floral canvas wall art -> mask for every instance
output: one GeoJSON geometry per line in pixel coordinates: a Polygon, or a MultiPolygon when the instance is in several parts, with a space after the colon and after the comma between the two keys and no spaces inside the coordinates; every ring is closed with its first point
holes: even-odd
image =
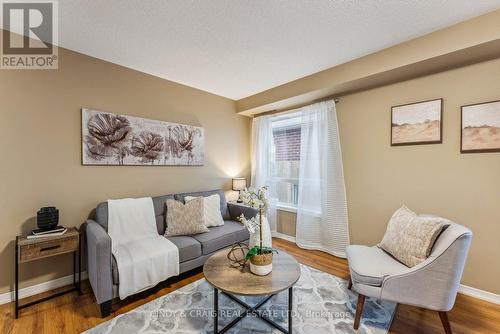
{"type": "Polygon", "coordinates": [[[91,109],[82,108],[82,164],[87,165],[151,165],[155,166],[178,165],[186,165],[195,166],[204,164],[204,133],[203,128],[199,127],[109,113],[91,109]]]}

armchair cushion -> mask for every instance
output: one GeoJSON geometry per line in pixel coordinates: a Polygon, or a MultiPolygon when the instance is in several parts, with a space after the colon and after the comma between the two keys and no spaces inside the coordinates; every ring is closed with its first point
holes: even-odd
{"type": "Polygon", "coordinates": [[[412,267],[422,262],[429,257],[435,241],[443,229],[449,221],[443,218],[437,217],[417,216],[417,214],[410,210],[405,205],[393,214],[390,220],[385,234],[379,246],[381,248],[409,267],[412,267]]]}
{"type": "Polygon", "coordinates": [[[396,260],[384,251],[376,246],[372,247],[357,245],[349,245],[346,250],[347,257],[351,273],[351,279],[355,283],[378,287],[382,286],[383,280],[388,276],[396,274],[401,274],[410,271],[408,267],[396,260]]]}

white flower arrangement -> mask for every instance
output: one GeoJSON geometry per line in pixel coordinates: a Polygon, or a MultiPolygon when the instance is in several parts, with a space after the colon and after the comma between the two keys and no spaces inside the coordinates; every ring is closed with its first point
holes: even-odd
{"type": "MultiPolygon", "coordinates": [[[[260,210],[265,215],[267,208],[268,202],[267,204],[266,192],[269,187],[262,187],[257,189],[253,188],[246,188],[240,192],[240,198],[244,204],[260,210]]],[[[259,215],[255,216],[250,219],[246,219],[243,214],[238,217],[238,219],[248,230],[252,234],[260,229],[260,220],[259,215]]]]}
{"type": "Polygon", "coordinates": [[[259,230],[260,229],[260,225],[259,221],[258,216],[253,217],[250,219],[246,219],[244,215],[242,213],[238,218],[239,221],[246,227],[248,231],[252,234],[259,230]]]}
{"type": "Polygon", "coordinates": [[[243,204],[248,205],[254,208],[263,209],[263,212],[266,212],[267,210],[268,203],[266,195],[268,188],[269,187],[265,186],[257,189],[253,188],[246,188],[240,192],[240,199],[242,200],[243,204]]]}
{"type": "MultiPolygon", "coordinates": [[[[240,198],[244,204],[250,206],[259,210],[259,214],[249,220],[242,214],[237,218],[247,229],[250,233],[250,248],[245,257],[245,260],[250,260],[256,256],[261,257],[265,255],[271,254],[271,261],[272,259],[272,253],[278,253],[276,249],[272,248],[272,241],[270,228],[266,216],[268,205],[266,194],[268,187],[262,187],[257,189],[251,188],[245,188],[240,194],[240,198]],[[263,239],[265,235],[266,240],[263,239]]],[[[252,262],[250,266],[252,269],[252,262]]]]}

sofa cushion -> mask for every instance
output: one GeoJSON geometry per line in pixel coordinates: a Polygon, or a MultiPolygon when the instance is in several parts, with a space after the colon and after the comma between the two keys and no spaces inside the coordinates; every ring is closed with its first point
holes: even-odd
{"type": "Polygon", "coordinates": [[[166,218],[167,212],[166,201],[169,199],[174,199],[174,195],[163,195],[161,196],[153,197],[153,202],[155,213],[155,214],[157,221],[158,232],[161,236],[165,233],[166,225],[166,218]]]}
{"type": "Polygon", "coordinates": [[[201,243],[202,251],[203,255],[209,254],[229,246],[236,242],[240,242],[249,239],[249,233],[247,229],[241,224],[235,221],[226,220],[223,226],[211,227],[209,229],[211,232],[192,236],[196,240],[201,243]]]}
{"type": "Polygon", "coordinates": [[[383,250],[376,246],[372,247],[357,245],[349,245],[346,250],[347,257],[351,274],[351,279],[356,283],[372,286],[380,287],[385,277],[396,274],[400,274],[409,271],[409,268],[392,257],[383,250]]]}
{"type": "Polygon", "coordinates": [[[179,250],[179,261],[182,262],[194,259],[202,255],[201,244],[197,240],[192,237],[188,236],[171,236],[173,237],[167,237],[168,241],[169,240],[177,246],[179,250]]]}
{"type": "Polygon", "coordinates": [[[198,192],[186,193],[175,194],[175,199],[184,203],[184,197],[188,196],[195,197],[205,197],[216,194],[219,194],[220,200],[220,208],[223,219],[226,220],[230,219],[230,218],[225,197],[224,191],[223,191],[219,189],[218,190],[214,190],[198,192]]]}
{"type": "MultiPolygon", "coordinates": [[[[163,235],[165,231],[166,203],[165,205],[167,199],[174,199],[174,195],[163,195],[163,196],[152,197],[155,214],[158,233],[161,235],[163,235]]],[[[96,218],[96,222],[99,224],[107,231],[108,225],[108,202],[103,202],[97,205],[95,214],[96,218]]]]}
{"type": "MultiPolygon", "coordinates": [[[[202,254],[201,245],[198,241],[193,238],[189,236],[175,236],[166,238],[177,246],[179,250],[179,260],[181,263],[187,261],[200,257],[202,254]]],[[[119,275],[115,258],[113,255],[112,260],[112,270],[113,282],[115,285],[119,284],[119,275]]]]}

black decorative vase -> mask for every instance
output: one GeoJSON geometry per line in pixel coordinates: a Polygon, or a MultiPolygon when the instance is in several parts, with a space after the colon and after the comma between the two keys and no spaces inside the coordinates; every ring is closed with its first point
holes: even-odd
{"type": "Polygon", "coordinates": [[[44,207],[37,211],[37,225],[39,229],[44,230],[51,230],[55,228],[58,224],[59,222],[59,210],[54,207],[44,207]]]}

